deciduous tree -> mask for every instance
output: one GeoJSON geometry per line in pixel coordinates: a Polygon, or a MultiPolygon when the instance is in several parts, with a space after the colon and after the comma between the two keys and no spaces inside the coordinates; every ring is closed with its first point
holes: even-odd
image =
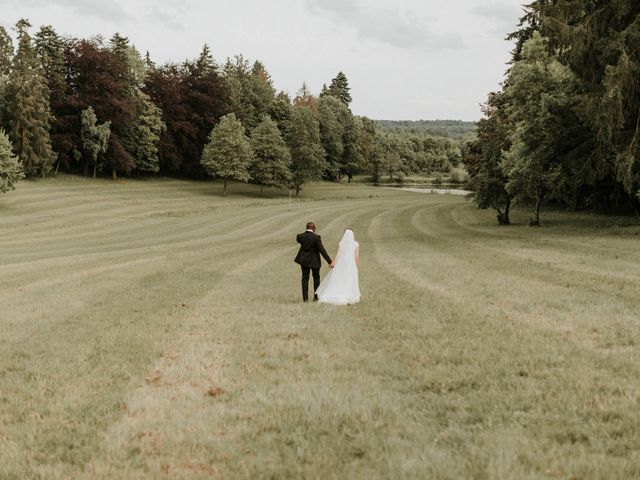
{"type": "Polygon", "coordinates": [[[251,137],[251,143],[254,155],[250,170],[251,177],[261,188],[261,195],[265,186],[269,186],[279,188],[284,188],[288,186],[291,180],[291,156],[287,146],[276,124],[269,116],[265,116],[262,121],[253,131],[251,137]]]}
{"type": "Polygon", "coordinates": [[[110,128],[111,122],[107,121],[99,125],[93,108],[91,106],[82,111],[81,120],[81,131],[82,149],[88,161],[84,163],[85,176],[89,165],[93,165],[93,176],[95,179],[97,170],[102,168],[99,162],[99,156],[106,152],[109,145],[109,138],[111,133],[110,128]]]}
{"type": "Polygon", "coordinates": [[[310,108],[301,106],[295,108],[291,122],[291,127],[287,133],[286,140],[290,150],[292,161],[292,177],[291,184],[298,195],[303,185],[308,182],[321,180],[323,173],[326,169],[326,163],[324,159],[324,153],[321,142],[318,122],[310,108]]]}
{"type": "Polygon", "coordinates": [[[202,154],[201,163],[209,175],[224,179],[223,195],[226,195],[228,180],[234,180],[246,182],[250,179],[249,168],[253,158],[253,154],[249,138],[245,135],[245,131],[240,121],[236,119],[235,114],[231,113],[223,117],[220,122],[212,131],[202,154]]]}

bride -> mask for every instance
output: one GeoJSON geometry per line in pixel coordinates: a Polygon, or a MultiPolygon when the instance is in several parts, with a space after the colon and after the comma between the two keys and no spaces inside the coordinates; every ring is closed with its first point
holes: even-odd
{"type": "Polygon", "coordinates": [[[356,240],[353,232],[349,227],[345,232],[339,244],[339,248],[332,269],[323,280],[316,292],[320,303],[325,303],[337,305],[345,305],[358,303],[360,300],[360,293],[358,276],[359,248],[359,244],[356,240]]]}

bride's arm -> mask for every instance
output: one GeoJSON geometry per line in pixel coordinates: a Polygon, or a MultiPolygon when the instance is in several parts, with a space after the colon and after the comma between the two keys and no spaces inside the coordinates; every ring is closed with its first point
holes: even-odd
{"type": "Polygon", "coordinates": [[[359,245],[357,245],[356,248],[355,252],[355,256],[356,264],[359,264],[359,245]]]}

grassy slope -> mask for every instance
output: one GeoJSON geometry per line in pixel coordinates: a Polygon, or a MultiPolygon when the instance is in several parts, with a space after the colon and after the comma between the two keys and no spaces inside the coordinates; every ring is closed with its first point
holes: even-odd
{"type": "Polygon", "coordinates": [[[257,198],[250,187],[233,187],[237,193],[223,199],[218,185],[165,180],[117,183],[64,179],[21,184],[18,191],[0,198],[0,304],[0,478],[164,478],[252,477],[370,478],[381,477],[484,478],[628,478],[640,476],[639,333],[640,250],[635,227],[624,227],[624,220],[581,215],[549,214],[542,229],[496,227],[491,212],[479,212],[461,198],[415,194],[357,186],[313,186],[288,211],[286,198],[257,198]],[[309,218],[317,223],[329,249],[333,251],[344,226],[352,226],[362,246],[361,283],[365,301],[356,307],[340,308],[300,303],[293,237],[309,218]]]}

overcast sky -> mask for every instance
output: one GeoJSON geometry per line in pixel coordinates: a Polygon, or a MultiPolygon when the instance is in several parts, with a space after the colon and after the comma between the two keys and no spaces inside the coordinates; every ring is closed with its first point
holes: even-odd
{"type": "Polygon", "coordinates": [[[35,27],[50,23],[60,33],[76,36],[89,36],[100,33],[107,38],[117,31],[129,37],[142,52],[148,49],[156,62],[177,61],[196,56],[205,42],[209,44],[218,63],[237,53],[263,61],[271,74],[276,87],[294,94],[304,79],[316,92],[341,69],[348,76],[352,90],[354,113],[381,119],[452,119],[475,120],[480,117],[479,105],[490,91],[496,89],[502,78],[511,45],[503,39],[505,34],[513,29],[520,14],[520,0],[170,0],[0,0],[1,22],[6,28],[20,17],[29,18],[35,27]]]}

